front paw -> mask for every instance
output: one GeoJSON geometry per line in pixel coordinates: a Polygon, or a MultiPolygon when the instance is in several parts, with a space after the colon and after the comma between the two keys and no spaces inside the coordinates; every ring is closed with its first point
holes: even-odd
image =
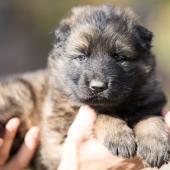
{"type": "Polygon", "coordinates": [[[152,167],[160,167],[164,164],[168,162],[170,159],[170,138],[167,134],[163,132],[161,136],[157,136],[157,137],[152,135],[144,136],[142,136],[136,139],[137,141],[137,156],[138,156],[143,159],[152,167]]]}
{"type": "Polygon", "coordinates": [[[125,126],[120,129],[118,129],[113,133],[107,134],[104,139],[104,144],[109,150],[113,155],[121,156],[127,158],[132,158],[136,153],[136,147],[135,138],[133,132],[129,127],[125,125],[125,126]]]}

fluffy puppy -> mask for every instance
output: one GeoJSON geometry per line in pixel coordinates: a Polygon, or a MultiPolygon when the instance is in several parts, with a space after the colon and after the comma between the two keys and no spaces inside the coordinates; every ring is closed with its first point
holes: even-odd
{"type": "Polygon", "coordinates": [[[2,83],[0,87],[0,118],[3,125],[11,116],[19,116],[23,121],[22,130],[25,134],[26,129],[32,125],[36,125],[40,126],[41,132],[41,145],[35,159],[34,169],[55,170],[59,162],[61,151],[61,146],[67,134],[67,130],[74,119],[79,108],[83,104],[89,105],[95,109],[98,115],[95,127],[95,132],[97,137],[109,150],[112,154],[130,158],[136,155],[143,159],[150,165],[159,167],[168,161],[170,156],[170,135],[168,129],[163,120],[161,112],[166,102],[166,98],[160,87],[155,74],[155,58],[151,51],[151,44],[153,35],[150,31],[140,24],[135,15],[130,9],[122,9],[118,7],[113,7],[109,5],[104,5],[100,6],[86,6],[73,8],[70,16],[63,20],[55,32],[55,39],[54,46],[48,58],[48,66],[46,70],[35,73],[30,73],[25,75],[17,76],[12,80],[2,83]]]}

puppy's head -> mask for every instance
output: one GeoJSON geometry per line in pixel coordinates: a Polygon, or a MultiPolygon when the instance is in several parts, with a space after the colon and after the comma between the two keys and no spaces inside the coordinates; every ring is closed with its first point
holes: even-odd
{"type": "Polygon", "coordinates": [[[80,102],[93,105],[117,105],[121,103],[138,87],[144,84],[147,78],[153,70],[154,63],[154,59],[150,52],[152,36],[151,32],[139,24],[133,12],[129,9],[122,9],[118,7],[113,7],[109,5],[103,5],[94,7],[90,6],[80,7],[73,8],[71,16],[62,21],[58,29],[55,31],[56,39],[53,49],[49,58],[49,65],[51,72],[51,82],[53,86],[55,86],[71,97],[80,102]]]}

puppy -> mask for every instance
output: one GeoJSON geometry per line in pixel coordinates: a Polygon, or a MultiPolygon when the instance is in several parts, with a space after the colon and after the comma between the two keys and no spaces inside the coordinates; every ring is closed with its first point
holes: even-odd
{"type": "Polygon", "coordinates": [[[34,125],[39,126],[41,131],[41,144],[36,156],[33,160],[32,169],[37,170],[56,170],[62,153],[62,145],[67,134],[68,129],[75,117],[78,110],[81,105],[86,104],[94,108],[98,116],[95,125],[95,132],[97,137],[109,150],[114,155],[130,158],[136,155],[147,162],[152,167],[159,167],[170,159],[170,134],[167,127],[162,118],[161,112],[166,102],[166,98],[160,87],[155,75],[155,58],[151,51],[153,33],[140,24],[135,15],[130,9],[122,9],[118,7],[113,7],[109,5],[102,5],[100,6],[92,6],[76,7],[72,9],[70,16],[63,20],[55,31],[55,40],[53,48],[48,58],[48,65],[47,69],[22,75],[18,75],[1,82],[0,89],[0,120],[2,128],[11,117],[18,116],[22,121],[22,125],[19,132],[18,140],[13,148],[12,153],[15,153],[25,134],[28,128],[34,125]]]}

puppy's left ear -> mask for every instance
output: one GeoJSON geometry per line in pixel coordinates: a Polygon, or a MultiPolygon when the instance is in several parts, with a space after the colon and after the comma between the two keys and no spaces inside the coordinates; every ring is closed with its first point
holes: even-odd
{"type": "Polygon", "coordinates": [[[135,42],[136,47],[143,50],[150,50],[151,46],[152,46],[151,44],[153,36],[153,33],[141,25],[135,25],[133,29],[134,36],[135,42]]]}

